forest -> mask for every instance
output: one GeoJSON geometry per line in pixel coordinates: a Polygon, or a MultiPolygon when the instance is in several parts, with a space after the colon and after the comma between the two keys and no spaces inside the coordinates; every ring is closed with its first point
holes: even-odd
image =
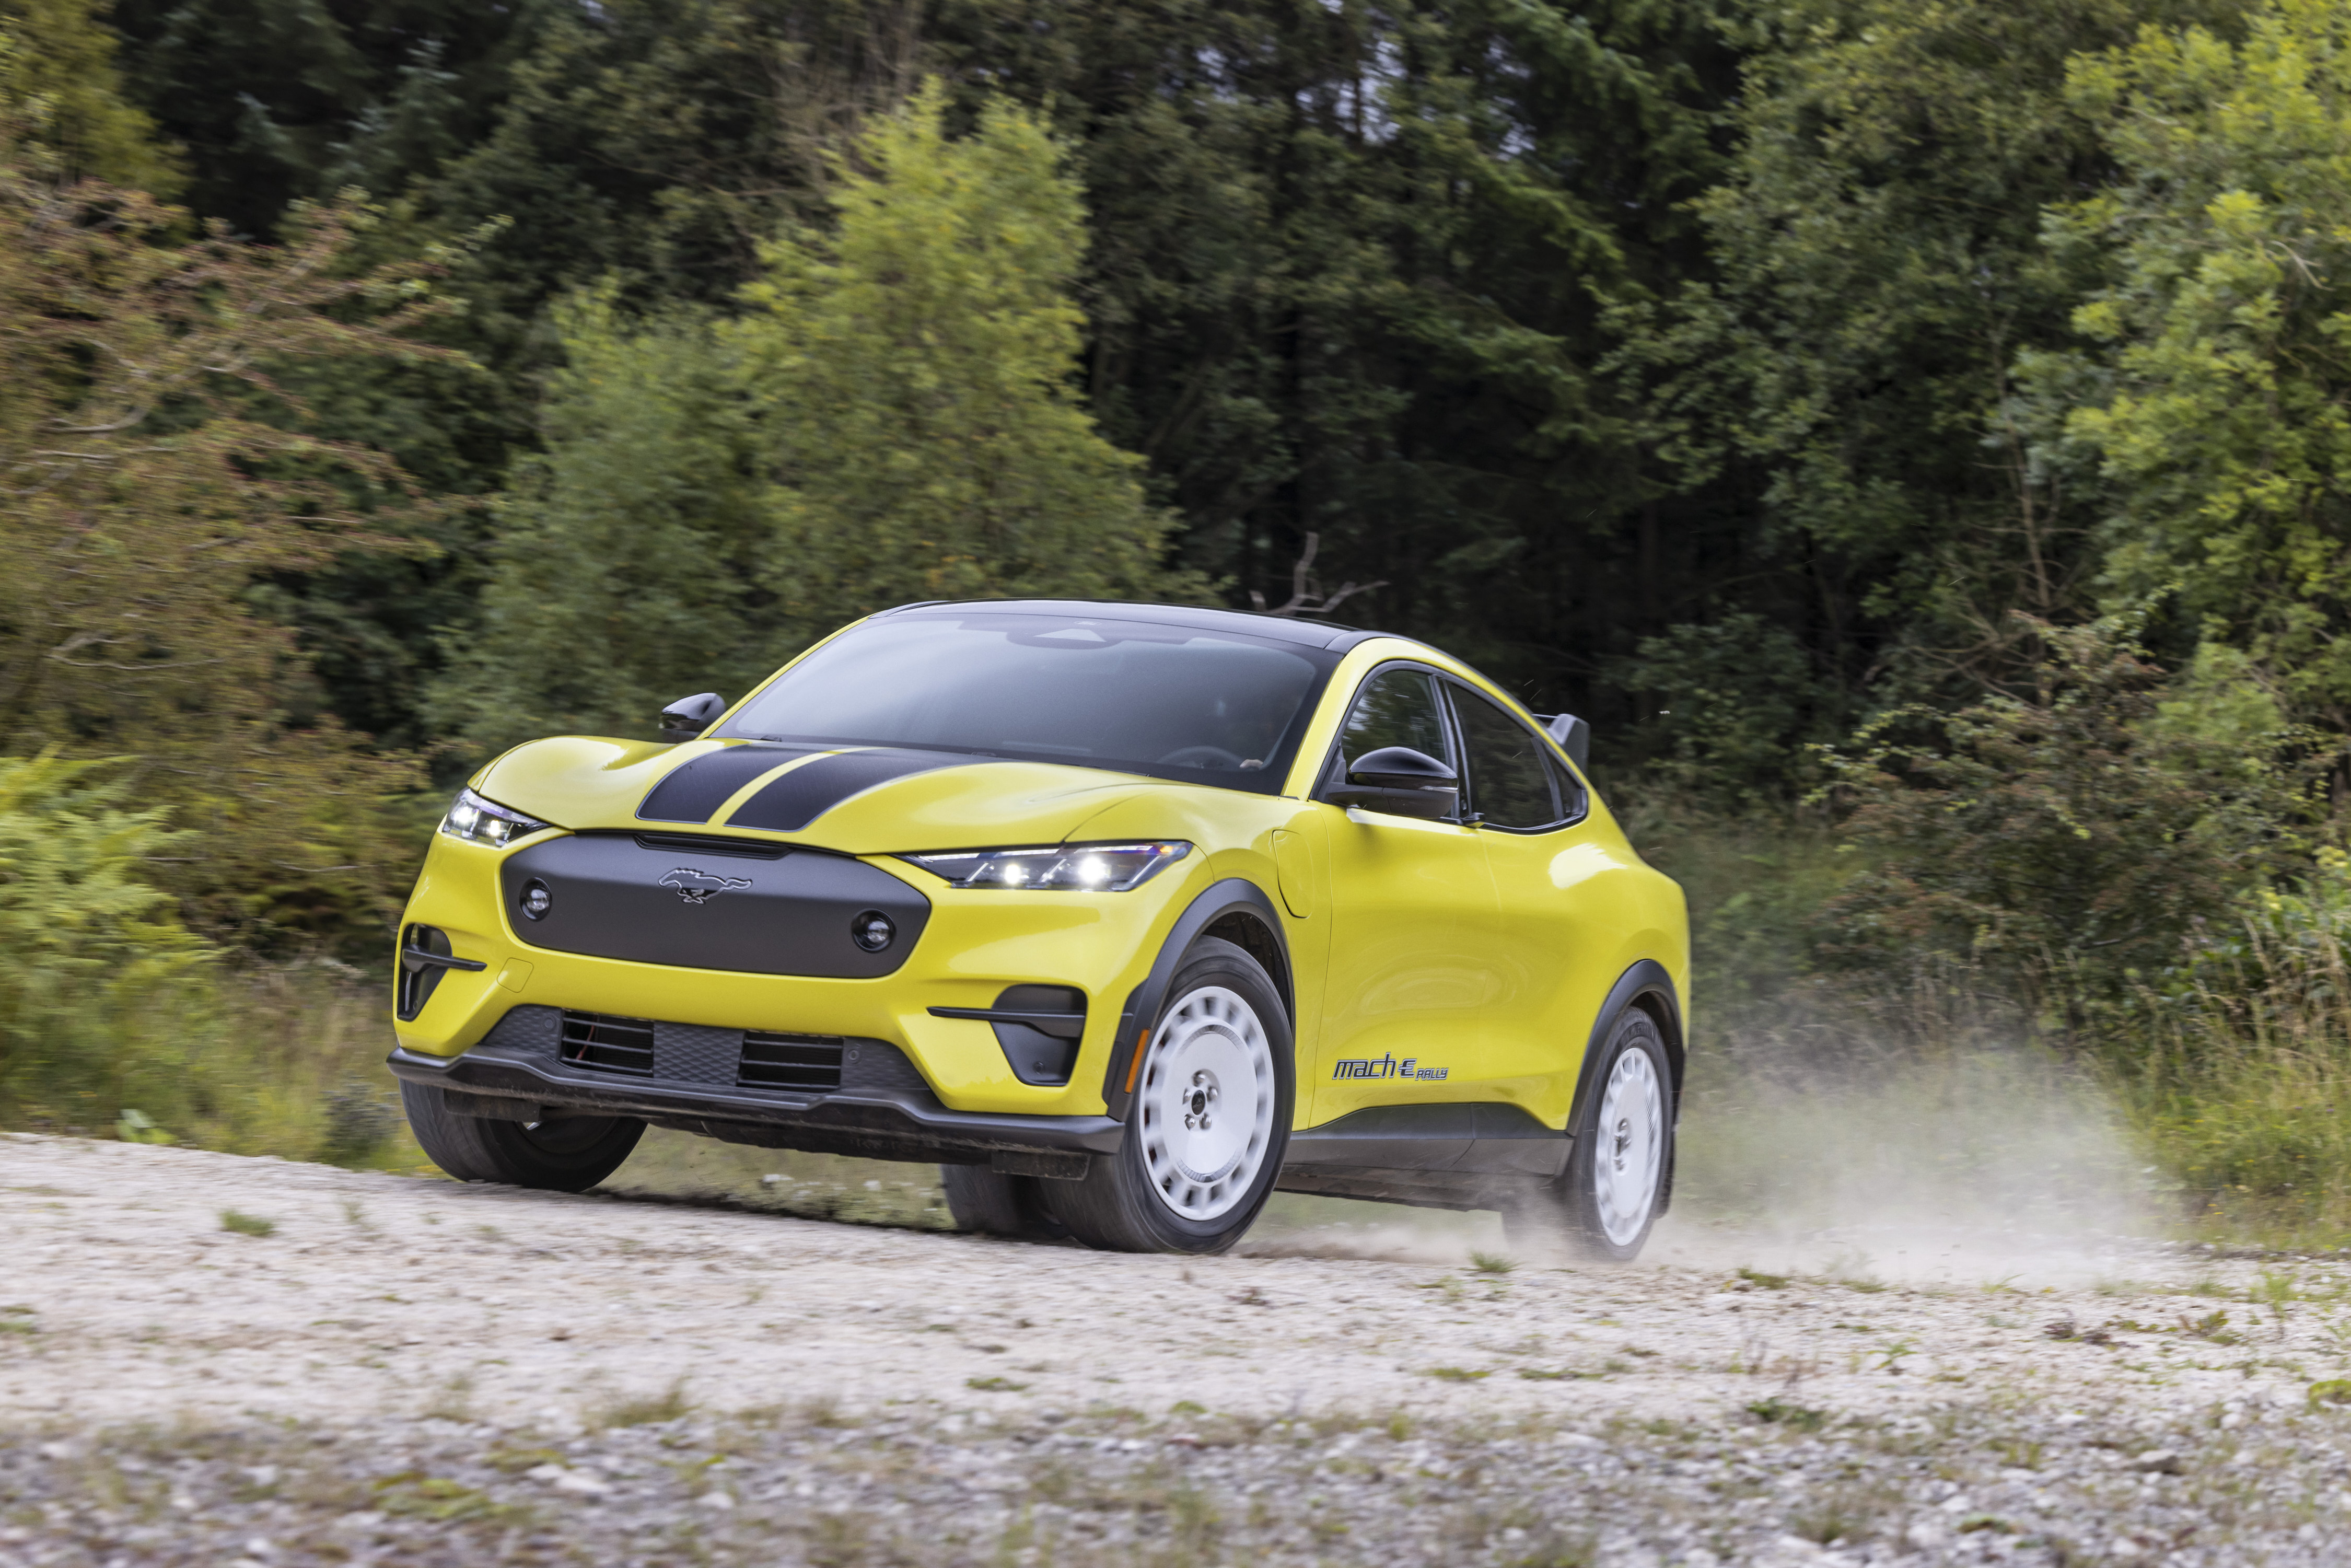
{"type": "Polygon", "coordinates": [[[652,737],[664,700],[743,687],[845,620],[909,599],[1053,593],[1282,608],[1426,638],[1594,729],[1594,777],[1646,854],[1689,888],[1718,1099],[1762,1105],[1810,1068],[2023,1048],[2100,1085],[2147,1145],[2182,1223],[2304,1240],[2351,1235],[2351,0],[0,0],[0,1122],[364,1162],[392,1136],[373,1071],[393,921],[447,792],[499,747],[557,730],[652,737]]]}

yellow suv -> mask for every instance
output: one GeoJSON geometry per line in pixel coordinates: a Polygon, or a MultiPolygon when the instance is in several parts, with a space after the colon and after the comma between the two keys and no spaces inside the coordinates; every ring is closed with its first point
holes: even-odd
{"type": "Polygon", "coordinates": [[[571,737],[519,746],[474,776],[443,821],[402,920],[392,1061],[419,1143],[453,1176],[578,1191],[611,1174],[649,1124],[750,1145],[938,1163],[958,1222],[1003,1234],[1070,1234],[1099,1249],[1216,1252],[1236,1241],[1275,1188],[1503,1213],[1522,1244],[1554,1242],[1601,1260],[1634,1257],[1669,1197],[1687,1028],[1687,933],[1680,889],[1638,859],[1583,775],[1580,720],[1539,721],[1469,666],[1418,642],[1312,622],[1172,606],[1064,601],[914,604],[862,620],[814,646],[732,707],[707,693],[664,713],[665,743],[571,737]]]}

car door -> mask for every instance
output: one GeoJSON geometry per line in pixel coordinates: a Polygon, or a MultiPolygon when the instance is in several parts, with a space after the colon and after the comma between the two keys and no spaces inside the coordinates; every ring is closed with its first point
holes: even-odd
{"type": "Polygon", "coordinates": [[[1499,705],[1464,683],[1447,684],[1464,755],[1464,816],[1473,821],[1495,885],[1498,914],[1489,942],[1498,978],[1486,1020],[1488,1047],[1480,1061],[1479,1099],[1517,1102],[1555,1127],[1562,1124],[1592,1019],[1580,1013],[1601,969],[1614,957],[1619,937],[1607,929],[1613,901],[1592,885],[1591,872],[1578,852],[1587,815],[1583,786],[1541,736],[1499,705]]]}
{"type": "MultiPolygon", "coordinates": [[[[1481,1025],[1500,979],[1489,942],[1497,910],[1491,873],[1477,831],[1458,819],[1429,821],[1323,803],[1323,843],[1328,852],[1332,924],[1316,1061],[1312,1121],[1318,1124],[1366,1106],[1460,1099],[1459,1085],[1474,1073],[1481,1025]]],[[[1437,674],[1422,666],[1394,663],[1374,670],[1358,689],[1323,780],[1325,788],[1343,781],[1350,761],[1384,747],[1406,746],[1458,768],[1459,764],[1437,674]]]]}

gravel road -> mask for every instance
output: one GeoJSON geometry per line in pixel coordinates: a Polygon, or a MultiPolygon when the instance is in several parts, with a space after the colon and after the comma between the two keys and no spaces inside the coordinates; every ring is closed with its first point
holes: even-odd
{"type": "Polygon", "coordinates": [[[1441,1564],[2351,1563],[2351,1267],[2307,1258],[2225,1260],[2122,1242],[2014,1269],[1954,1255],[1902,1281],[1848,1260],[1839,1272],[1774,1273],[1768,1251],[1687,1227],[1635,1270],[1484,1269],[1440,1236],[1398,1250],[1294,1228],[1215,1260],[1142,1258],[595,1195],[574,1197],[88,1140],[0,1135],[0,1564],[208,1563],[1441,1564]]]}

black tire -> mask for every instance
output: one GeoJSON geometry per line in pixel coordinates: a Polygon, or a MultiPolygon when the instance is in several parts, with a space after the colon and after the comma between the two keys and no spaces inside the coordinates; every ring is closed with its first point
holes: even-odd
{"type": "Polygon", "coordinates": [[[951,1216],[961,1231],[1043,1241],[1066,1238],[1070,1233],[1054,1214],[1040,1178],[1003,1175],[986,1166],[953,1165],[940,1166],[941,1183],[951,1216]]]}
{"type": "Polygon", "coordinates": [[[1193,946],[1173,978],[1148,1045],[1120,1148],[1114,1155],[1095,1156],[1082,1180],[1053,1184],[1053,1209],[1071,1235],[1087,1246],[1102,1250],[1213,1254],[1230,1249],[1251,1226],[1275,1186],[1286,1148],[1294,1102],[1293,1041],[1289,1019],[1270,977],[1245,949],[1219,939],[1203,938],[1193,946]],[[1228,1189],[1207,1179],[1181,1183],[1187,1193],[1211,1195],[1199,1207],[1217,1207],[1205,1218],[1186,1215],[1153,1174],[1148,1146],[1166,1150],[1174,1116],[1192,1103],[1178,1092],[1187,1086],[1159,1078],[1176,1051],[1226,1026],[1215,1023],[1181,1037],[1171,1030],[1194,1027],[1207,1010],[1228,1009],[1226,997],[1238,998],[1253,1018],[1258,1039],[1231,1034],[1254,1071],[1261,1051],[1270,1058],[1263,1084],[1251,1077],[1247,1123],[1237,1117],[1228,1131],[1239,1139],[1243,1152],[1236,1161],[1257,1160],[1253,1175],[1228,1189]],[[1259,1107],[1270,1109],[1270,1123],[1259,1129],[1259,1107]]]}
{"type": "Polygon", "coordinates": [[[1653,1017],[1637,1007],[1627,1007],[1614,1026],[1588,1082],[1565,1174],[1556,1182],[1503,1212],[1505,1233],[1511,1249],[1537,1258],[1563,1258],[1584,1262],[1624,1264],[1637,1259],[1669,1197],[1674,1163],[1676,1092],[1662,1033],[1653,1017]],[[1660,1096],[1654,1171],[1647,1174],[1647,1199],[1635,1227],[1625,1206],[1611,1208],[1610,1199],[1620,1205],[1624,1183],[1614,1183],[1608,1198],[1604,1199],[1601,1162],[1621,1171],[1634,1145],[1644,1167],[1647,1145],[1629,1124],[1634,1117],[1620,1113],[1614,1127],[1602,1127],[1606,1092],[1626,1055],[1638,1052],[1647,1059],[1646,1071],[1660,1096]]]}
{"type": "Polygon", "coordinates": [[[401,1087],[404,1110],[416,1140],[434,1164],[455,1179],[568,1192],[581,1192],[606,1178],[626,1160],[643,1134],[646,1124],[634,1118],[570,1117],[534,1124],[460,1115],[448,1109],[444,1088],[402,1081],[401,1087]]]}

